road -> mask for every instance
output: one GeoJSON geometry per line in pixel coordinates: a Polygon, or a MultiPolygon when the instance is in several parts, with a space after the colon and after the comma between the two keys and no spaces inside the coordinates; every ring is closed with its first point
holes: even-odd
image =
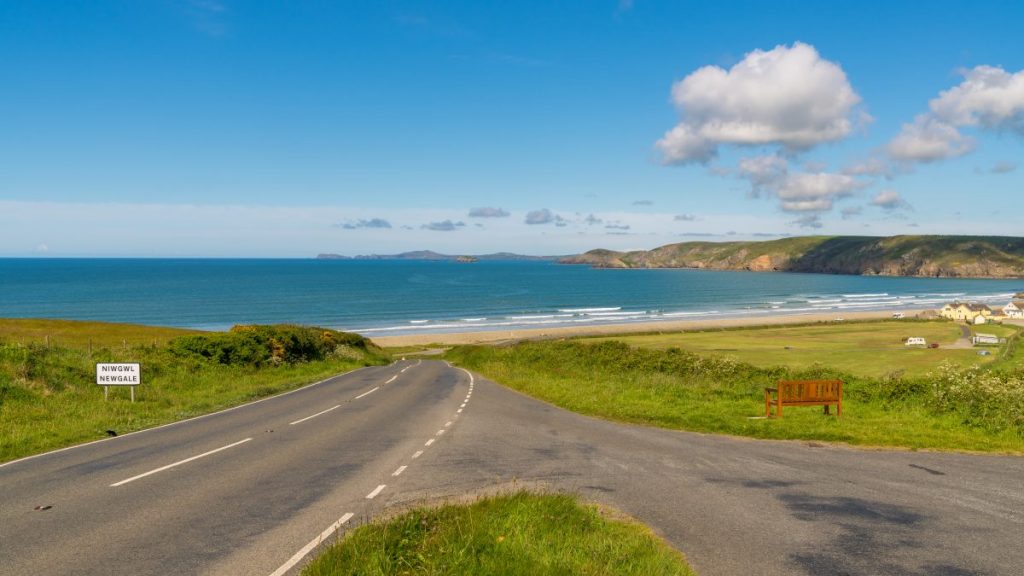
{"type": "Polygon", "coordinates": [[[205,417],[0,466],[0,574],[295,574],[323,534],[327,541],[387,509],[512,486],[574,492],[639,518],[685,554],[701,575],[767,574],[1018,574],[1024,563],[1024,458],[957,454],[859,450],[804,442],[757,441],[617,424],[565,412],[438,361],[412,361],[360,370],[291,393],[205,417]]]}

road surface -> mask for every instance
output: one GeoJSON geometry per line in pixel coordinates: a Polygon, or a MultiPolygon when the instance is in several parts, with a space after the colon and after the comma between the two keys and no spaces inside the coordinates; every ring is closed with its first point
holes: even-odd
{"type": "Polygon", "coordinates": [[[1024,554],[1024,458],[896,451],[867,451],[802,442],[756,441],[616,424],[565,412],[438,361],[410,361],[356,371],[297,391],[194,420],[10,463],[0,467],[0,574],[296,574],[321,539],[329,541],[388,508],[515,485],[572,492],[612,506],[643,521],[684,553],[702,576],[776,574],[1019,575],[1024,554]]]}

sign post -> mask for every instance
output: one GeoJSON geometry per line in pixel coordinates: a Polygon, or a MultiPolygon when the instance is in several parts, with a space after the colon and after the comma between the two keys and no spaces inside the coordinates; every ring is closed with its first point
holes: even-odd
{"type": "Polygon", "coordinates": [[[141,368],[139,363],[96,363],[96,384],[104,386],[104,399],[107,400],[110,386],[126,386],[130,387],[131,397],[131,401],[134,402],[134,391],[135,387],[141,384],[141,368]]]}

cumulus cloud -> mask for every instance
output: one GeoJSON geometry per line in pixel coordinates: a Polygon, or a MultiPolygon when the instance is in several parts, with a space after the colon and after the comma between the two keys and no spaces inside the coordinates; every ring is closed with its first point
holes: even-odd
{"type": "Polygon", "coordinates": [[[884,176],[888,178],[892,177],[892,170],[889,162],[882,158],[877,156],[873,156],[866,159],[849,164],[842,171],[844,174],[856,176],[884,176]]]}
{"type": "Polygon", "coordinates": [[[1010,73],[1001,68],[983,65],[963,71],[964,80],[959,84],[941,93],[929,102],[929,111],[916,117],[913,123],[904,124],[899,134],[889,143],[887,150],[894,159],[904,162],[933,162],[964,155],[975,148],[975,141],[959,131],[965,127],[976,127],[984,130],[1009,131],[1024,136],[1024,71],[1010,73]]]}
{"type": "Polygon", "coordinates": [[[676,214],[673,219],[675,221],[693,221],[697,220],[697,216],[693,214],[676,214]]]}
{"type": "Polygon", "coordinates": [[[540,225],[553,223],[559,227],[565,227],[569,222],[561,216],[554,213],[548,209],[544,208],[544,209],[529,211],[526,216],[524,222],[529,225],[540,225]]]}
{"type": "Polygon", "coordinates": [[[480,207],[476,208],[472,208],[468,213],[468,217],[473,218],[502,218],[507,217],[511,214],[502,208],[486,207],[480,207]]]}
{"type": "Polygon", "coordinates": [[[1000,161],[991,167],[990,172],[996,174],[1004,174],[1012,172],[1016,170],[1019,164],[1011,161],[1000,161]]]}
{"type": "Polygon", "coordinates": [[[975,146],[974,139],[963,135],[954,126],[928,115],[919,115],[913,123],[904,124],[900,132],[887,146],[888,154],[896,160],[903,162],[933,162],[961,156],[973,150],[975,146]]]}
{"type": "Polygon", "coordinates": [[[368,220],[364,219],[360,219],[355,221],[350,221],[335,225],[335,227],[350,230],[363,228],[386,229],[392,228],[392,225],[387,220],[380,218],[373,218],[368,220]]]}
{"type": "Polygon", "coordinates": [[[854,109],[860,101],[840,65],[822,58],[813,46],[797,42],[791,46],[778,46],[769,51],[755,50],[728,70],[715,66],[704,66],[672,85],[672,101],[680,111],[681,121],[656,142],[656,147],[669,165],[711,161],[721,145],[757,146],[762,145],[777,145],[789,151],[805,150],[822,143],[843,139],[854,129],[854,109]]]}
{"type": "Polygon", "coordinates": [[[602,223],[603,221],[602,219],[597,217],[593,214],[589,214],[583,221],[589,226],[597,225],[602,223]]]}
{"type": "Polygon", "coordinates": [[[788,174],[775,191],[776,195],[781,201],[780,206],[785,212],[820,212],[832,210],[834,200],[852,195],[856,191],[864,187],[864,183],[848,175],[821,172],[788,174]]]}
{"type": "Polygon", "coordinates": [[[454,222],[446,219],[445,221],[433,222],[427,224],[421,225],[421,229],[436,231],[449,232],[465,226],[465,223],[461,221],[454,222]]]}
{"type": "Polygon", "coordinates": [[[786,160],[776,155],[740,159],[738,170],[739,176],[749,181],[751,186],[750,196],[755,197],[763,195],[772,196],[778,199],[782,210],[788,212],[814,212],[819,213],[832,210],[835,200],[850,196],[859,190],[867,186],[869,182],[847,174],[823,172],[790,172],[786,160]]]}
{"type": "Polygon", "coordinates": [[[871,201],[872,205],[879,207],[885,210],[910,209],[910,205],[905,201],[897,191],[890,189],[885,189],[876,194],[871,201]]]}
{"type": "Polygon", "coordinates": [[[1011,74],[999,67],[981,65],[963,72],[965,79],[961,84],[943,92],[929,103],[932,115],[954,126],[979,126],[991,129],[1005,129],[1012,130],[1024,135],[1024,70],[1011,74]]]}

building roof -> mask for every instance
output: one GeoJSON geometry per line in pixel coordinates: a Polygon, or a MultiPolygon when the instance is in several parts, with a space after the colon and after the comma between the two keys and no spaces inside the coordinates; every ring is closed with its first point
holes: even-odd
{"type": "Polygon", "coordinates": [[[1024,310],[1024,300],[1015,300],[1010,302],[1007,306],[1012,305],[1019,309],[1024,310]]]}

